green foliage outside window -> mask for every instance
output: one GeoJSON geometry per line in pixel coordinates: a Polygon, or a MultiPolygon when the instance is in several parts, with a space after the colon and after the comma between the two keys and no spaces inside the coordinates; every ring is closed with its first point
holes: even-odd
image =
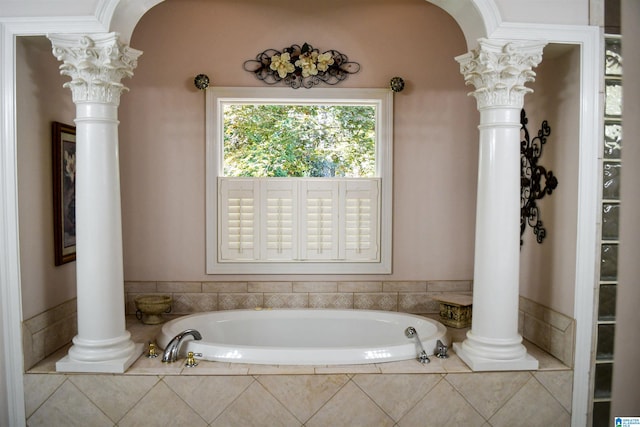
{"type": "Polygon", "coordinates": [[[376,147],[375,126],[375,108],[371,106],[317,105],[227,104],[224,108],[224,175],[234,177],[374,177],[376,172],[375,151],[376,147]]]}

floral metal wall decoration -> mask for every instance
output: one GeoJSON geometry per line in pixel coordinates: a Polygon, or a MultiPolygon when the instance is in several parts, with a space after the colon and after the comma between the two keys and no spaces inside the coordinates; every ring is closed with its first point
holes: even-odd
{"type": "Polygon", "coordinates": [[[286,85],[296,89],[301,87],[310,88],[323,82],[330,85],[334,85],[346,79],[348,75],[357,73],[360,69],[360,63],[349,61],[347,56],[335,50],[329,50],[322,53],[305,42],[301,47],[295,44],[280,51],[269,49],[258,54],[255,60],[246,60],[243,67],[246,71],[254,73],[258,79],[270,85],[282,82],[286,85]]]}
{"type": "Polygon", "coordinates": [[[545,167],[538,165],[538,161],[542,154],[542,150],[551,131],[547,121],[543,121],[536,137],[531,139],[527,128],[528,120],[524,109],[521,109],[521,130],[524,138],[521,142],[521,209],[520,228],[521,232],[520,245],[524,244],[522,238],[527,224],[532,227],[538,243],[542,243],[546,235],[546,231],[540,218],[541,214],[537,202],[546,195],[550,195],[559,183],[551,170],[547,171],[545,167]]]}

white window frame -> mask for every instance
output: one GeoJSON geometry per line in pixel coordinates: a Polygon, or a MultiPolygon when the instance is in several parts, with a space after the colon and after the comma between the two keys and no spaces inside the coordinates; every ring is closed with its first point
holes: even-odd
{"type": "MultiPolygon", "coordinates": [[[[251,88],[247,87],[214,87],[206,90],[206,274],[391,274],[392,241],[393,113],[393,93],[390,89],[324,88],[315,88],[307,90],[278,87],[251,88]],[[219,242],[219,219],[221,215],[218,204],[219,182],[223,174],[223,104],[232,102],[248,103],[362,105],[371,105],[376,107],[376,172],[375,179],[379,180],[380,199],[378,220],[379,258],[375,261],[337,261],[333,260],[319,261],[302,260],[274,261],[265,262],[244,260],[235,262],[222,261],[220,256],[222,252],[219,242]]],[[[323,178],[327,180],[340,180],[336,178],[323,178]]]]}

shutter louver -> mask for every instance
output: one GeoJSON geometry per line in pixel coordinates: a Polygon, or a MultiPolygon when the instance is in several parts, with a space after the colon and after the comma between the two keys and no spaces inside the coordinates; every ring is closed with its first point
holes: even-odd
{"type": "Polygon", "coordinates": [[[344,202],[344,221],[340,221],[345,230],[340,234],[344,236],[342,247],[345,251],[340,256],[347,260],[374,261],[379,259],[378,226],[379,199],[378,180],[367,180],[353,181],[345,181],[344,202]]]}
{"type": "Polygon", "coordinates": [[[305,181],[301,186],[301,208],[303,208],[301,234],[301,258],[305,260],[338,260],[338,242],[339,182],[330,180],[328,181],[305,181]]]}
{"type": "Polygon", "coordinates": [[[259,250],[257,230],[257,217],[256,182],[252,180],[222,180],[220,184],[221,208],[220,252],[222,260],[254,260],[259,259],[259,250]]]}
{"type": "Polygon", "coordinates": [[[221,262],[240,262],[245,261],[278,262],[312,261],[321,262],[375,262],[380,260],[379,214],[380,208],[380,179],[330,179],[326,180],[271,178],[254,179],[236,178],[220,178],[219,203],[221,217],[219,251],[221,262]]]}
{"type": "Polygon", "coordinates": [[[295,181],[289,180],[269,180],[263,182],[261,196],[265,211],[263,216],[262,229],[263,236],[262,241],[264,248],[263,252],[268,260],[290,261],[297,258],[297,230],[296,187],[295,181]]]}

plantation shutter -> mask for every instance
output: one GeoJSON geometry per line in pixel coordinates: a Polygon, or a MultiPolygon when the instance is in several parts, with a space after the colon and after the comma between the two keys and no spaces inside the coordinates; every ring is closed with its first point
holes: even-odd
{"type": "Polygon", "coordinates": [[[270,180],[261,180],[261,203],[264,213],[261,217],[262,251],[266,260],[290,261],[297,258],[297,212],[296,203],[297,185],[296,181],[287,179],[278,179],[270,180]]]}
{"type": "Polygon", "coordinates": [[[219,186],[219,211],[220,219],[219,242],[219,252],[221,260],[256,260],[260,258],[259,250],[258,215],[259,207],[257,198],[258,194],[259,182],[253,179],[221,179],[219,186]]]}
{"type": "Polygon", "coordinates": [[[379,238],[378,229],[379,207],[379,180],[346,180],[341,187],[341,210],[344,220],[340,221],[341,249],[340,258],[352,261],[373,261],[379,259],[379,238]]]}
{"type": "Polygon", "coordinates": [[[302,260],[339,260],[339,241],[338,237],[339,229],[338,221],[339,217],[339,182],[335,180],[309,180],[300,182],[300,194],[301,224],[300,231],[301,251],[300,256],[302,260]]]}
{"type": "Polygon", "coordinates": [[[247,261],[270,262],[341,262],[375,262],[380,260],[379,214],[380,210],[380,179],[298,179],[276,178],[219,178],[219,205],[220,210],[219,249],[220,262],[240,262],[247,261]]]}

